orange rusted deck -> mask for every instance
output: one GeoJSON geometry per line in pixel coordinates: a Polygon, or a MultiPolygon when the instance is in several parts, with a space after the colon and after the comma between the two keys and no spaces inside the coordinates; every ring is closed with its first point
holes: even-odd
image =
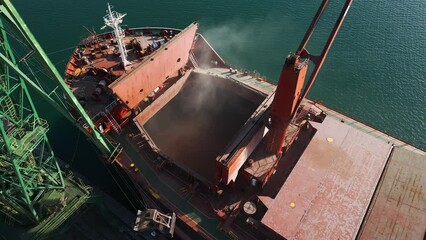
{"type": "Polygon", "coordinates": [[[274,199],[267,197],[259,197],[268,209],[261,222],[282,237],[289,239],[354,239],[360,227],[377,184],[387,161],[392,145],[331,118],[327,117],[323,123],[310,122],[317,131],[283,186],[274,199]]]}
{"type": "Polygon", "coordinates": [[[109,111],[105,108],[117,99],[131,108],[135,107],[155,89],[178,75],[178,70],[184,67],[188,62],[189,51],[194,43],[194,39],[198,25],[194,23],[182,31],[174,28],[172,35],[164,35],[163,32],[173,31],[167,28],[142,28],[126,30],[126,36],[123,40],[126,46],[127,59],[130,63],[125,70],[121,62],[120,55],[117,51],[117,44],[111,33],[105,33],[83,39],[78,48],[74,52],[66,68],[64,80],[92,118],[101,112],[109,111]],[[176,64],[171,64],[171,60],[176,64]]]}
{"type": "Polygon", "coordinates": [[[362,230],[359,235],[360,239],[370,240],[377,239],[396,239],[419,240],[424,239],[426,235],[426,178],[425,174],[426,170],[426,156],[401,148],[396,148],[391,157],[383,178],[383,182],[379,186],[376,196],[372,204],[372,208],[370,212],[367,216],[362,230]]]}

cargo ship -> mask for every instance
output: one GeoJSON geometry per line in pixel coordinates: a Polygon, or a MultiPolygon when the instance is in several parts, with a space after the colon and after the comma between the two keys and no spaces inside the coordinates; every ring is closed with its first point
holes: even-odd
{"type": "MultiPolygon", "coordinates": [[[[33,37],[20,16],[9,0],[0,1],[0,66],[0,208],[0,239],[40,240],[45,239],[140,239],[145,236],[150,238],[150,233],[140,233],[133,231],[134,214],[103,192],[97,186],[91,187],[81,175],[70,170],[69,166],[56,153],[51,145],[53,139],[48,139],[49,131],[52,127],[47,119],[42,118],[38,96],[34,96],[29,89],[36,82],[40,83],[38,77],[33,73],[41,69],[46,70],[45,66],[35,67],[34,62],[40,61],[41,50],[37,48],[33,37]]],[[[42,90],[45,86],[39,85],[37,89],[42,90]]]]}
{"type": "Polygon", "coordinates": [[[194,238],[193,234],[204,239],[394,239],[424,239],[426,230],[426,157],[424,151],[306,98],[324,61],[351,4],[351,0],[346,1],[322,51],[318,56],[309,53],[306,46],[329,1],[323,0],[298,50],[286,57],[278,84],[271,83],[257,73],[241,70],[225,62],[198,30],[199,24],[194,22],[184,29],[157,27],[124,28],[120,26],[125,15],[112,10],[110,4],[103,21],[113,32],[97,33],[93,31],[79,43],[68,62],[63,82],[72,94],[66,96],[69,103],[69,111],[76,121],[97,146],[112,146],[111,154],[104,156],[104,163],[120,167],[133,186],[128,189],[144,200],[145,206],[136,213],[135,231],[150,232],[152,236],[178,237],[184,239],[194,238]],[[313,62],[315,66],[306,83],[308,63],[313,62]]]}

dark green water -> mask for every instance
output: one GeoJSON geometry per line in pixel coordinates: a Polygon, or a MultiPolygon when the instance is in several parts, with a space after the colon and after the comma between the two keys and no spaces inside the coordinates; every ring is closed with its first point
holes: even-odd
{"type": "MultiPolygon", "coordinates": [[[[426,0],[403,1],[391,0],[355,0],[336,40],[310,94],[310,98],[322,101],[328,106],[365,123],[419,147],[425,149],[426,117],[426,0]]],[[[195,1],[139,1],[110,1],[118,12],[127,12],[125,23],[131,27],[144,26],[166,26],[182,28],[194,21],[200,22],[200,30],[226,61],[240,67],[255,70],[267,76],[270,81],[276,82],[285,56],[296,49],[312,18],[320,1],[255,1],[251,0],[241,1],[218,0],[214,1],[199,0],[195,1]]],[[[68,49],[50,55],[61,73],[72,51],[69,47],[75,46],[82,36],[88,34],[82,26],[99,28],[102,24],[102,17],[105,13],[106,2],[98,0],[54,1],[50,0],[38,1],[20,1],[13,1],[22,16],[47,53],[68,49]]],[[[51,138],[55,145],[65,151],[64,156],[72,155],[78,133],[62,118],[48,106],[43,106],[41,111],[50,122],[51,128],[51,138]],[[66,135],[67,142],[62,142],[66,135]]],[[[318,53],[326,38],[324,31],[330,29],[343,1],[331,1],[330,10],[324,17],[316,36],[308,47],[312,53],[318,53]]],[[[85,144],[81,144],[79,153],[89,149],[85,144]]]]}

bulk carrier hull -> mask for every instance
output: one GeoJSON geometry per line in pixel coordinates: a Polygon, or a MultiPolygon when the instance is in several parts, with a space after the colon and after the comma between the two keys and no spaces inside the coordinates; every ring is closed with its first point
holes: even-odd
{"type": "MultiPolygon", "coordinates": [[[[168,28],[137,28],[124,30],[122,39],[128,62],[121,62],[120,42],[113,33],[93,34],[81,42],[67,65],[65,81],[93,121],[98,130],[111,142],[118,144],[122,150],[107,164],[116,164],[125,172],[147,204],[147,208],[166,208],[201,237],[207,239],[296,239],[362,239],[402,237],[408,239],[423,239],[426,228],[426,197],[424,188],[426,167],[425,152],[308,99],[304,99],[288,128],[281,156],[265,151],[270,124],[271,105],[276,93],[276,86],[257,74],[235,68],[224,61],[197,30],[199,24],[193,23],[183,30],[168,28]]],[[[185,228],[166,226],[181,238],[189,238],[185,228]]],[[[75,109],[69,109],[79,119],[75,109]]]]}

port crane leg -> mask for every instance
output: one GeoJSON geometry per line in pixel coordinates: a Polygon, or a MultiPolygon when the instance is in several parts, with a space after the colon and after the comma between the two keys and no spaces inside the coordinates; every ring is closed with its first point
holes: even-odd
{"type": "Polygon", "coordinates": [[[13,70],[20,71],[17,65],[16,57],[8,40],[8,34],[3,24],[4,11],[0,16],[0,85],[0,130],[1,134],[0,141],[0,212],[17,222],[23,224],[38,222],[46,217],[40,208],[45,204],[45,197],[53,191],[62,191],[65,187],[64,179],[46,135],[49,128],[45,120],[39,117],[23,78],[13,70]]]}
{"type": "MultiPolygon", "coordinates": [[[[100,149],[103,154],[107,155],[110,161],[113,161],[115,157],[122,148],[118,145],[111,142],[102,135],[96,127],[84,109],[63,80],[56,68],[50,60],[30,31],[25,23],[9,0],[1,0],[1,12],[6,16],[8,21],[10,21],[22,35],[27,43],[31,46],[35,53],[40,58],[47,68],[47,70],[51,72],[56,82],[73,107],[80,115],[83,123],[87,124],[91,131],[91,134],[86,133],[81,123],[73,122],[74,124],[78,126],[80,130],[85,132],[85,133],[94,143],[100,149]]],[[[42,94],[54,107],[58,106],[50,98],[46,97],[46,94],[42,94]]],[[[62,113],[66,115],[66,111],[59,111],[62,113]]],[[[12,70],[16,70],[13,67],[12,70]]],[[[69,116],[65,116],[69,119],[69,116]]]]}
{"type": "Polygon", "coordinates": [[[285,61],[280,77],[271,109],[270,121],[271,120],[270,130],[268,134],[267,150],[274,153],[279,157],[282,155],[282,149],[284,145],[286,136],[286,131],[290,123],[294,117],[301,103],[306,96],[314,82],[322,66],[330,48],[350,7],[352,0],[347,0],[342,8],[339,16],[320,55],[316,56],[312,55],[307,51],[306,47],[320,19],[328,4],[329,0],[323,0],[302,41],[296,53],[288,55],[285,61]],[[313,62],[315,66],[305,87],[304,84],[309,61],[313,62]]]}

